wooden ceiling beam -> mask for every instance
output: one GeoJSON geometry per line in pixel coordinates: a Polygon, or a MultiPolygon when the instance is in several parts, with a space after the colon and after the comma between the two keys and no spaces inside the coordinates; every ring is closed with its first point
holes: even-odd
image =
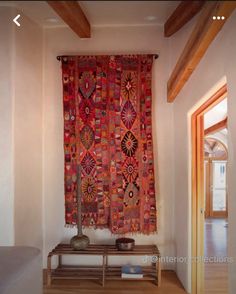
{"type": "Polygon", "coordinates": [[[90,24],[80,6],[78,2],[79,1],[46,1],[60,17],[79,37],[84,38],[90,38],[91,36],[91,31],[90,24]]]}
{"type": "Polygon", "coordinates": [[[207,1],[203,7],[202,12],[194,29],[181,55],[178,60],[176,65],[168,81],[167,90],[168,102],[173,102],[176,97],[179,93],[195,69],[208,48],[227,20],[236,7],[236,1],[207,1]],[[224,19],[217,20],[213,20],[213,16],[224,16],[224,19]]]}
{"type": "Polygon", "coordinates": [[[165,37],[169,37],[171,36],[179,30],[189,21],[201,10],[205,2],[205,1],[201,0],[203,1],[181,1],[181,2],[174,11],[171,15],[166,22],[164,26],[164,35],[165,37]]]}
{"type": "Polygon", "coordinates": [[[227,128],[227,116],[225,119],[219,122],[204,130],[204,135],[206,136],[212,134],[225,128],[227,128]]]}

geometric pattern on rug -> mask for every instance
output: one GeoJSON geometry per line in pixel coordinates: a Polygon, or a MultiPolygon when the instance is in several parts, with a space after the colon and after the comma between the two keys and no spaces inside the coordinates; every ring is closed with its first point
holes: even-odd
{"type": "Polygon", "coordinates": [[[149,234],[157,231],[157,216],[155,186],[153,149],[152,126],[152,93],[151,88],[153,55],[112,55],[110,56],[66,56],[62,58],[63,105],[64,117],[64,139],[65,221],[67,225],[77,226],[77,166],[81,165],[82,216],[81,221],[84,226],[96,228],[108,228],[114,234],[138,233],[149,234]]]}

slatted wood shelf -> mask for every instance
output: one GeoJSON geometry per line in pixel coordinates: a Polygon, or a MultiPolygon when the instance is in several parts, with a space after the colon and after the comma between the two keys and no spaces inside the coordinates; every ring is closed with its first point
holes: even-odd
{"type": "Polygon", "coordinates": [[[156,277],[152,275],[144,275],[143,278],[121,278],[123,277],[116,275],[118,276],[113,275],[115,276],[106,276],[106,280],[122,280],[137,281],[156,281],[156,277]]]}
{"type": "Polygon", "coordinates": [[[108,266],[105,273],[106,275],[106,280],[137,280],[135,281],[141,280],[145,280],[156,281],[157,279],[156,272],[156,268],[152,266],[142,266],[143,276],[143,278],[122,278],[121,273],[121,266],[108,266]]]}
{"type": "Polygon", "coordinates": [[[89,246],[86,250],[82,250],[78,251],[79,250],[75,250],[68,244],[61,243],[57,245],[49,254],[54,255],[63,255],[67,254],[72,255],[74,254],[79,255],[77,254],[84,255],[101,255],[105,254],[105,249],[106,247],[102,245],[89,245],[89,246]]]}
{"type": "Polygon", "coordinates": [[[53,279],[84,279],[101,280],[104,287],[106,280],[146,280],[155,281],[159,287],[161,283],[161,274],[160,253],[156,245],[136,245],[132,251],[118,251],[115,245],[91,245],[85,250],[76,251],[69,244],[59,243],[48,255],[47,281],[49,287],[53,279]],[[146,256],[155,257],[156,263],[152,262],[151,266],[142,266],[143,274],[143,278],[121,278],[121,266],[113,266],[109,265],[108,258],[110,256],[146,256]],[[102,264],[97,266],[91,265],[68,265],[62,264],[62,255],[96,255],[102,257],[102,264]],[[58,256],[58,266],[55,270],[51,268],[51,258],[54,256],[58,256]]]}
{"type": "Polygon", "coordinates": [[[160,253],[156,245],[136,245],[133,250],[127,251],[118,251],[115,245],[109,245],[107,246],[106,247],[106,251],[107,255],[138,255],[142,256],[147,255],[154,255],[158,257],[160,256],[160,253]]]}
{"type": "Polygon", "coordinates": [[[93,267],[95,268],[89,267],[84,268],[78,267],[74,267],[76,266],[71,267],[65,266],[63,264],[63,267],[59,267],[54,270],[52,270],[51,274],[51,278],[54,279],[77,279],[102,280],[102,274],[103,276],[102,267],[93,267]]]}

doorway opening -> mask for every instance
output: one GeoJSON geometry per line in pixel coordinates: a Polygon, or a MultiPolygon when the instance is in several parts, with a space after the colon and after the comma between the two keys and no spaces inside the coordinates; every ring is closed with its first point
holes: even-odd
{"type": "Polygon", "coordinates": [[[205,137],[204,142],[204,184],[205,206],[205,219],[212,218],[223,218],[227,219],[228,213],[227,188],[226,181],[227,183],[227,145],[215,137],[221,135],[227,143],[227,128],[225,128],[221,131],[216,130],[214,134],[210,137],[205,137]]]}
{"type": "Polygon", "coordinates": [[[223,262],[227,260],[227,218],[228,214],[227,193],[227,160],[228,156],[227,147],[227,90],[226,85],[221,88],[208,100],[198,109],[193,114],[191,119],[192,143],[192,258],[192,294],[213,293],[228,293],[227,288],[227,262],[223,262]]]}
{"type": "Polygon", "coordinates": [[[228,152],[227,148],[228,144],[227,135],[227,97],[204,114],[204,190],[205,204],[204,208],[205,214],[204,243],[204,255],[208,260],[205,261],[204,268],[204,287],[205,293],[212,294],[216,292],[222,294],[228,293],[228,268],[226,260],[227,256],[227,222],[228,212],[227,189],[227,168],[228,152]]]}

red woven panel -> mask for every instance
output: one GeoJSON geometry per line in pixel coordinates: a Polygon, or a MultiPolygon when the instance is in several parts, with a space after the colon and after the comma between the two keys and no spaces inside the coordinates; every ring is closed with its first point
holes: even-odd
{"type": "Polygon", "coordinates": [[[76,200],[77,182],[77,165],[81,164],[82,206],[82,221],[83,225],[110,229],[112,233],[121,234],[132,232],[140,232],[146,234],[156,231],[156,204],[154,182],[154,171],[152,133],[152,118],[151,73],[153,57],[149,55],[134,55],[130,56],[83,56],[63,57],[62,63],[64,113],[64,140],[65,162],[65,213],[66,224],[77,225],[77,204],[76,200]]]}

